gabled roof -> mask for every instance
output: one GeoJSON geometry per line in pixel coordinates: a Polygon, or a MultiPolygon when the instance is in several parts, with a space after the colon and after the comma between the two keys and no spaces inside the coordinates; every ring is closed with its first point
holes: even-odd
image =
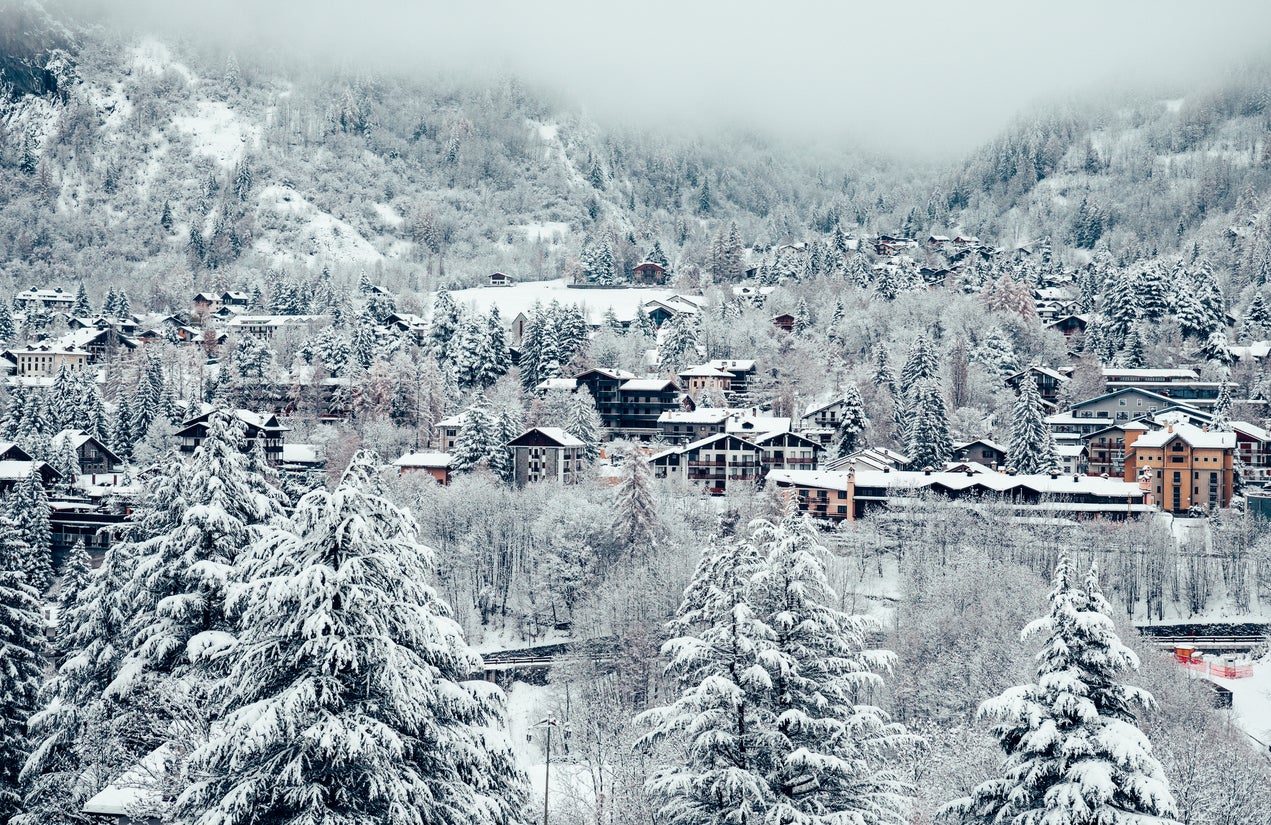
{"type": "Polygon", "coordinates": [[[535,427],[527,430],[520,435],[508,442],[508,446],[522,446],[522,442],[533,434],[538,433],[561,448],[570,447],[581,447],[585,446],[584,442],[560,428],[554,427],[535,427]]]}
{"type": "Polygon", "coordinates": [[[991,449],[1001,453],[1007,453],[1006,448],[994,442],[987,438],[981,438],[962,443],[953,443],[953,449],[955,453],[977,444],[981,444],[991,449]]]}
{"type": "Polygon", "coordinates": [[[432,452],[410,452],[400,457],[393,462],[393,466],[415,468],[449,468],[453,462],[453,456],[448,452],[432,452]]]}
{"type": "Polygon", "coordinates": [[[677,374],[681,377],[698,377],[721,378],[732,379],[733,375],[731,373],[716,369],[708,365],[704,364],[684,370],[677,374]]]}
{"type": "Polygon", "coordinates": [[[1102,401],[1126,394],[1135,394],[1144,396],[1148,399],[1161,402],[1162,407],[1181,406],[1176,399],[1172,399],[1151,391],[1136,387],[1125,387],[1102,395],[1073,404],[1072,409],[1075,411],[1102,401]]]}
{"type": "Polygon", "coordinates": [[[581,383],[585,377],[594,374],[598,374],[605,377],[617,380],[628,380],[636,378],[635,374],[624,370],[613,368],[606,368],[594,367],[575,376],[575,379],[581,383]]]}
{"type": "Polygon", "coordinates": [[[707,362],[707,365],[713,368],[732,373],[753,371],[756,367],[756,361],[749,359],[715,359],[707,362]]]}
{"type": "Polygon", "coordinates": [[[100,440],[78,429],[69,429],[58,432],[51,440],[51,445],[55,450],[60,447],[62,441],[69,438],[74,450],[78,450],[86,443],[91,442],[98,451],[104,453],[111,459],[112,463],[121,463],[121,459],[100,440]]]}
{"type": "Polygon", "coordinates": [[[1052,378],[1058,381],[1069,381],[1070,377],[1048,367],[1036,365],[1032,365],[1010,376],[1005,380],[1009,383],[1014,382],[1027,373],[1033,372],[1037,372],[1052,378]]]}
{"type": "Polygon", "coordinates": [[[797,441],[818,450],[824,449],[820,443],[809,439],[796,433],[788,431],[773,432],[765,433],[753,439],[753,443],[761,446],[778,439],[785,439],[787,444],[791,439],[797,441]]]}
{"type": "Polygon", "coordinates": [[[1164,429],[1149,432],[1139,437],[1133,444],[1133,448],[1160,448],[1179,438],[1193,448],[1204,449],[1234,449],[1237,435],[1233,432],[1208,431],[1190,424],[1178,423],[1164,429]]]}
{"type": "Polygon", "coordinates": [[[653,378],[637,379],[633,378],[626,381],[618,387],[620,392],[637,392],[660,391],[670,388],[674,390],[678,390],[676,383],[668,379],[653,378]]]}
{"type": "Polygon", "coordinates": [[[845,403],[843,398],[838,398],[816,404],[810,408],[800,417],[804,419],[809,418],[822,411],[845,403]]]}
{"type": "Polygon", "coordinates": [[[632,268],[636,270],[645,269],[655,269],[659,271],[666,271],[664,267],[654,262],[644,261],[632,268]]]}
{"type": "Polygon", "coordinates": [[[658,423],[710,424],[722,423],[732,412],[729,408],[717,407],[701,407],[693,410],[670,410],[662,412],[659,416],[658,423]]]}

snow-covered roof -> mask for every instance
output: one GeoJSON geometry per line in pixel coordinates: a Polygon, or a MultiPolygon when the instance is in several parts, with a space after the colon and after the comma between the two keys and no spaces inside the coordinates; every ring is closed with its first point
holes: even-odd
{"type": "Polygon", "coordinates": [[[156,809],[162,805],[161,784],[155,780],[167,773],[167,764],[178,757],[173,746],[163,745],[153,751],[135,765],[88,800],[81,809],[83,813],[107,816],[128,817],[147,809],[156,809]]]}
{"type": "Polygon", "coordinates": [[[693,411],[684,410],[669,410],[660,414],[658,420],[659,424],[668,423],[702,424],[719,423],[726,419],[732,413],[728,408],[710,407],[700,407],[693,411]]]}
{"type": "Polygon", "coordinates": [[[751,415],[732,415],[726,423],[726,432],[736,434],[784,432],[791,430],[791,419],[787,417],[778,417],[751,415]]]}
{"type": "Polygon", "coordinates": [[[1060,444],[1055,446],[1055,454],[1060,457],[1069,458],[1075,458],[1080,456],[1083,452],[1087,452],[1087,448],[1082,444],[1060,444]]]}
{"type": "Polygon", "coordinates": [[[1146,368],[1142,369],[1120,368],[1103,368],[1102,373],[1105,378],[1112,380],[1121,379],[1166,380],[1176,379],[1181,380],[1197,380],[1199,376],[1196,371],[1189,369],[1158,369],[1146,368]]]}
{"type": "Polygon", "coordinates": [[[460,413],[442,419],[436,422],[433,426],[438,428],[445,427],[449,427],[453,428],[462,427],[464,422],[464,414],[460,413]]]}
{"type": "Polygon", "coordinates": [[[674,387],[675,383],[667,379],[653,378],[648,378],[644,379],[629,379],[619,386],[619,391],[660,391],[664,389],[668,386],[674,387]]]}
{"type": "Polygon", "coordinates": [[[756,365],[756,361],[752,359],[715,359],[706,363],[712,368],[728,372],[748,372],[755,369],[756,365]]]}
{"type": "Polygon", "coordinates": [[[11,460],[0,460],[0,480],[11,481],[20,480],[26,478],[31,474],[33,467],[41,467],[45,466],[44,462],[11,460]]]}
{"type": "Polygon", "coordinates": [[[518,439],[522,437],[527,433],[536,430],[564,447],[578,447],[585,446],[584,442],[574,436],[561,428],[555,427],[536,427],[523,433],[518,439]]]}
{"type": "Polygon", "coordinates": [[[704,364],[687,369],[678,373],[679,377],[695,377],[731,379],[733,377],[731,373],[704,364]]]}
{"type": "Polygon", "coordinates": [[[965,442],[957,442],[952,445],[955,452],[962,450],[975,444],[981,444],[992,449],[1003,453],[1007,452],[1006,448],[987,438],[978,438],[973,440],[965,442]]]}
{"type": "Polygon", "coordinates": [[[813,416],[822,411],[843,403],[843,399],[839,398],[821,402],[813,405],[803,414],[802,418],[808,418],[813,416]]]}
{"type": "Polygon", "coordinates": [[[393,462],[393,466],[415,468],[445,468],[450,467],[453,461],[453,457],[450,453],[442,452],[412,452],[398,458],[393,462]]]}
{"type": "Polygon", "coordinates": [[[1256,440],[1263,441],[1271,440],[1271,435],[1268,431],[1249,422],[1243,421],[1232,421],[1231,425],[1234,431],[1250,436],[1256,440]]]}
{"type": "Polygon", "coordinates": [[[577,379],[567,378],[549,378],[542,381],[535,387],[536,391],[549,391],[553,390],[562,391],[572,391],[576,389],[578,385],[577,379]]]}
{"type": "MultiPolygon", "coordinates": [[[[891,491],[915,490],[938,485],[954,490],[964,490],[976,487],[995,492],[1005,492],[1020,488],[1026,488],[1043,495],[1085,495],[1113,500],[1142,499],[1146,493],[1135,483],[1097,476],[1060,474],[1009,474],[998,472],[957,472],[885,471],[856,469],[855,488],[881,488],[891,491]]],[[[847,490],[847,471],[772,470],[767,479],[780,483],[839,490],[847,490]]]]}
{"type": "Polygon", "coordinates": [[[1178,423],[1164,429],[1145,433],[1134,442],[1134,448],[1160,448],[1176,438],[1180,438],[1191,447],[1202,449],[1234,449],[1236,440],[1235,432],[1208,431],[1188,423],[1178,423]]]}

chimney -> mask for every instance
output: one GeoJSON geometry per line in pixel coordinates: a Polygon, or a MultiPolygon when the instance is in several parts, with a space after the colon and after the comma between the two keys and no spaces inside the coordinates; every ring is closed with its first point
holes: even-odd
{"type": "Polygon", "coordinates": [[[932,473],[932,467],[928,465],[923,467],[923,472],[925,476],[930,476],[932,473]]]}
{"type": "Polygon", "coordinates": [[[1167,424],[1167,432],[1172,434],[1174,431],[1173,424],[1172,422],[1167,424]]]}
{"type": "Polygon", "coordinates": [[[1051,479],[1053,480],[1057,479],[1058,475],[1059,474],[1057,470],[1051,470],[1049,473],[1051,479]]]}
{"type": "Polygon", "coordinates": [[[993,471],[998,471],[998,462],[994,460],[995,461],[992,461],[990,466],[993,471]]]}
{"type": "Polygon", "coordinates": [[[1079,483],[1080,478],[1080,474],[1075,474],[1074,473],[1073,478],[1074,483],[1079,483]]]}
{"type": "Polygon", "coordinates": [[[968,468],[965,472],[967,477],[973,477],[974,475],[974,471],[968,468]]]}

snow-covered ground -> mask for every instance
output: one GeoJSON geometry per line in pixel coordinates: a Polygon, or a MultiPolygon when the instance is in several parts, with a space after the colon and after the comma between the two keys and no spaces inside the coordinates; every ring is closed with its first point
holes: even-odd
{"type": "Polygon", "coordinates": [[[453,292],[452,297],[459,305],[469,305],[482,312],[488,312],[491,306],[497,305],[504,320],[510,320],[523,311],[527,316],[537,300],[545,305],[554,300],[582,307],[589,322],[599,323],[608,307],[612,307],[620,320],[634,319],[637,307],[651,300],[665,300],[675,294],[671,289],[650,287],[602,289],[569,289],[562,278],[556,280],[523,282],[504,287],[477,287],[453,292]]]}
{"type": "Polygon", "coordinates": [[[258,126],[246,122],[223,101],[197,101],[193,114],[172,117],[172,124],[190,137],[194,152],[214,158],[225,169],[232,168],[243,156],[245,149],[257,149],[260,142],[260,130],[258,126]]]}
{"type": "Polygon", "coordinates": [[[321,210],[297,192],[285,186],[271,185],[261,189],[257,196],[262,210],[269,210],[297,222],[298,227],[293,244],[287,249],[275,249],[262,240],[256,243],[257,251],[279,259],[304,261],[307,256],[318,260],[368,264],[380,261],[383,257],[378,250],[349,224],[321,210]]]}
{"type": "Polygon", "coordinates": [[[531,243],[540,241],[553,242],[566,238],[569,234],[570,228],[568,223],[556,221],[549,221],[532,224],[525,224],[515,225],[510,228],[522,233],[531,243]]]}
{"type": "Polygon", "coordinates": [[[1203,677],[1233,691],[1232,718],[1238,726],[1266,748],[1271,749],[1271,661],[1263,660],[1253,664],[1253,676],[1240,679],[1227,679],[1208,675],[1203,677]]]}

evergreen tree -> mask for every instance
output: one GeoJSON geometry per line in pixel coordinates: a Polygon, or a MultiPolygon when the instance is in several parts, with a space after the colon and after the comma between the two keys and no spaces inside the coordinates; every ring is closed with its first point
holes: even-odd
{"type": "Polygon", "coordinates": [[[227,715],[222,729],[194,754],[191,775],[198,777],[177,801],[177,819],[209,825],[274,822],[381,823],[385,825],[517,825],[526,821],[527,784],[501,731],[504,712],[501,691],[482,680],[482,661],[465,643],[449,609],[427,583],[433,576],[433,551],[417,543],[415,522],[381,495],[375,477],[377,459],[364,453],[357,455],[334,491],[314,490],[299,500],[290,530],[276,530],[257,543],[235,605],[242,630],[227,684],[227,715]]]}
{"type": "Polygon", "coordinates": [[[655,240],[652,248],[647,255],[645,259],[646,261],[657,264],[664,269],[669,271],[670,266],[669,261],[659,241],[655,240]]]}
{"type": "Polygon", "coordinates": [[[1212,413],[1211,429],[1217,432],[1232,432],[1231,414],[1232,410],[1232,400],[1229,381],[1224,380],[1221,384],[1220,391],[1215,403],[1212,413]]]}
{"type": "Polygon", "coordinates": [[[494,446],[500,443],[501,429],[498,422],[490,411],[484,394],[479,393],[464,413],[454,449],[453,470],[460,472],[471,470],[488,460],[494,446]]]}
{"type": "Polygon", "coordinates": [[[809,519],[793,517],[778,523],[755,521],[747,538],[707,551],[685,593],[684,602],[668,628],[674,636],[663,648],[681,691],[675,703],[649,711],[639,719],[654,728],[645,741],[670,740],[682,746],[687,759],[656,770],[647,785],[667,822],[677,825],[752,825],[780,823],[884,825],[909,821],[909,790],[886,763],[888,753],[912,739],[866,698],[883,685],[880,673],[891,667],[892,654],[866,649],[866,633],[878,629],[874,620],[846,615],[830,606],[837,600],[825,577],[825,551],[809,519]]]}
{"type": "Polygon", "coordinates": [[[633,556],[644,557],[651,555],[651,551],[658,538],[661,528],[652,488],[653,481],[652,472],[647,460],[640,448],[634,444],[629,444],[623,451],[623,458],[618,482],[615,488],[614,511],[611,533],[620,548],[633,556]]]}
{"type": "Polygon", "coordinates": [[[908,405],[907,448],[911,466],[917,468],[930,467],[935,470],[942,470],[952,454],[952,445],[950,437],[946,406],[938,385],[934,380],[923,380],[913,387],[910,398],[912,402],[908,405]]]}
{"type": "Polygon", "coordinates": [[[600,445],[603,438],[603,424],[590,391],[586,386],[581,386],[569,397],[568,416],[564,429],[584,443],[586,461],[595,462],[600,456],[600,445]]]}
{"type": "Polygon", "coordinates": [[[875,386],[886,388],[894,397],[898,391],[897,381],[894,373],[889,364],[887,352],[885,346],[880,342],[874,346],[874,366],[872,380],[875,386]]]}
{"type": "Polygon", "coordinates": [[[37,466],[33,466],[29,474],[15,484],[13,489],[6,498],[4,510],[13,521],[21,541],[25,546],[26,555],[20,571],[25,574],[27,584],[42,593],[52,584],[53,572],[51,541],[50,508],[37,466]]]}
{"type": "Polygon", "coordinates": [[[698,359],[698,325],[695,317],[687,314],[676,317],[670,322],[658,345],[658,359],[662,370],[677,373],[698,359]]]}
{"type": "Polygon", "coordinates": [[[1093,567],[1083,583],[1076,582],[1066,555],[1059,558],[1049,615],[1027,626],[1025,636],[1044,634],[1047,638],[1039,657],[1038,682],[1010,689],[981,705],[981,714],[997,721],[994,731],[1007,757],[1002,776],[976,786],[969,797],[951,803],[948,810],[965,823],[1046,823],[1050,825],[1140,825],[1173,823],[1174,802],[1160,764],[1152,754],[1151,745],[1136,725],[1134,707],[1151,708],[1154,699],[1148,692],[1119,682],[1121,672],[1138,667],[1137,657],[1118,638],[1093,567]]]}
{"type": "Polygon", "coordinates": [[[72,616],[76,606],[85,596],[92,582],[93,570],[90,557],[85,547],[83,540],[79,538],[67,556],[57,595],[57,612],[58,620],[55,640],[53,645],[55,666],[60,667],[72,651],[70,627],[67,617],[72,616]]]}
{"type": "Polygon", "coordinates": [[[796,334],[804,334],[810,327],[812,322],[809,308],[805,298],[801,298],[796,306],[793,330],[796,334]]]}
{"type": "Polygon", "coordinates": [[[16,333],[16,327],[9,302],[4,300],[0,300],[0,342],[11,342],[15,339],[16,333]]]}
{"type": "Polygon", "coordinates": [[[1123,347],[1117,359],[1118,366],[1129,369],[1139,369],[1146,366],[1146,356],[1144,343],[1140,325],[1135,323],[1130,329],[1124,340],[1123,347]]]}
{"type": "Polygon", "coordinates": [[[224,610],[232,570],[238,559],[266,525],[282,516],[280,494],[267,486],[262,473],[252,471],[250,455],[244,453],[245,426],[226,411],[217,411],[208,420],[208,433],[189,462],[179,465],[175,485],[179,498],[173,503],[178,514],[171,528],[148,541],[138,555],[130,601],[134,608],[127,636],[128,651],[111,691],[127,694],[143,675],[152,673],[180,679],[190,672],[208,673],[206,662],[230,644],[234,629],[224,610]]]}
{"type": "Polygon", "coordinates": [[[84,283],[81,281],[78,285],[75,298],[71,308],[70,313],[73,317],[84,318],[91,316],[92,310],[84,283]]]}
{"type": "Polygon", "coordinates": [[[939,363],[936,354],[925,333],[920,333],[911,348],[900,375],[899,390],[902,396],[908,396],[912,388],[920,382],[936,379],[939,367],[939,363]]]}
{"type": "Polygon", "coordinates": [[[1261,340],[1271,333],[1271,312],[1260,290],[1255,295],[1246,312],[1241,327],[1240,337],[1247,341],[1261,340]]]}
{"type": "Polygon", "coordinates": [[[480,386],[488,388],[511,369],[511,362],[500,314],[497,306],[492,306],[486,320],[486,333],[483,339],[482,357],[477,382],[480,386]]]}
{"type": "MultiPolygon", "coordinates": [[[[39,594],[26,580],[25,575],[14,567],[17,559],[7,558],[0,566],[0,692],[0,822],[8,822],[22,807],[20,772],[32,749],[26,725],[37,706],[37,699],[43,676],[44,625],[39,594]]],[[[11,551],[11,546],[0,549],[11,551]]]]}
{"type": "Polygon", "coordinates": [[[748,604],[750,581],[760,564],[759,548],[748,537],[706,546],[675,617],[666,625],[670,638],[661,649],[669,661],[665,672],[674,678],[680,693],[669,706],[653,708],[636,719],[651,730],[640,743],[646,746],[669,740],[682,746],[687,759],[656,769],[646,783],[663,821],[680,825],[747,825],[764,822],[777,796],[767,778],[776,773],[769,739],[777,721],[764,703],[767,672],[755,666],[761,654],[771,651],[772,641],[748,604]]]}
{"type": "Polygon", "coordinates": [[[486,328],[474,315],[469,313],[461,317],[457,344],[453,350],[454,372],[456,380],[460,389],[467,390],[478,384],[483,371],[482,362],[486,358],[485,345],[486,328]]]}
{"type": "Polygon", "coordinates": [[[522,391],[527,394],[532,393],[542,380],[539,366],[542,358],[543,330],[543,309],[541,304],[536,301],[528,316],[523,330],[521,356],[518,362],[518,370],[522,391]]]}
{"type": "Polygon", "coordinates": [[[447,290],[442,287],[434,299],[428,331],[429,348],[437,358],[438,362],[444,366],[448,366],[452,359],[460,320],[460,310],[447,290]]]}
{"type": "Polygon", "coordinates": [[[1041,397],[1036,384],[1030,374],[1025,374],[1019,381],[1019,391],[1013,409],[1011,424],[1011,436],[1008,452],[1008,462],[1021,474],[1045,473],[1057,468],[1057,458],[1053,434],[1045,422],[1045,413],[1041,397]]]}
{"type": "Polygon", "coordinates": [[[852,454],[863,447],[863,438],[869,423],[865,413],[863,400],[859,391],[854,384],[848,384],[844,390],[843,399],[844,405],[842,418],[834,435],[835,457],[841,457],[852,454]]]}

